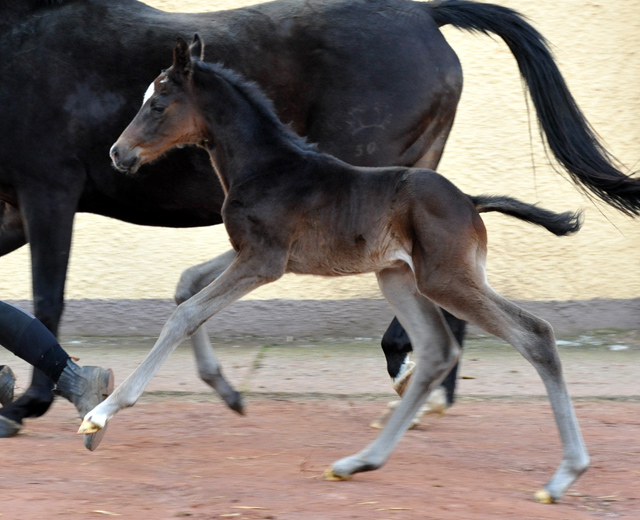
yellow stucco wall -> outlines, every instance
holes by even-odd
[[[503,216],[488,215],[485,219],[489,232],[489,280],[496,289],[510,298],[544,300],[640,297],[640,224],[620,215],[602,204],[594,205],[549,166],[538,134],[537,123],[529,115],[514,58],[501,41],[444,27],[445,35],[461,59],[466,81],[457,119],[439,170],[468,192],[507,194],[557,210],[586,208],[586,224],[576,237],[557,239],[544,231]],[[500,4],[520,10],[550,40],[562,71],[578,103],[611,152],[627,165],[640,169],[640,4],[635,0],[604,2],[568,0],[527,1],[497,0]],[[205,260],[229,248],[223,227],[188,230],[177,230],[139,227],[92,215],[77,216],[66,298],[169,298],[182,269]],[[310,298],[333,299],[380,297],[373,276],[330,279],[290,276],[249,296],[249,298]],[[0,292],[5,299],[29,299],[31,295],[28,251],[27,247],[0,260]],[[256,2],[149,0],[152,5],[168,10],[198,11],[229,8]]]

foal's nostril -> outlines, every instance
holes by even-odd
[[[113,145],[110,150],[110,154],[109,152],[110,157],[114,164],[118,164],[118,163],[120,159],[120,155],[116,145]]]

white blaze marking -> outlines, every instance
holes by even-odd
[[[154,83],[153,81],[149,86],[144,95],[143,101],[143,105],[152,97],[155,92],[155,88]]]

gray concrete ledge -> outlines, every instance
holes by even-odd
[[[281,338],[288,336],[298,337],[371,338],[380,338],[390,322],[393,315],[385,300],[355,299],[351,300],[269,300],[237,302],[212,319],[207,326],[210,332],[218,336],[255,336]],[[81,299],[67,301],[60,332],[63,335],[118,336],[157,336],[166,320],[176,308],[171,300],[151,299],[117,300]],[[517,302],[522,307],[550,322],[558,333],[569,333],[600,329],[640,329],[640,298],[626,300],[608,299],[598,299],[583,301],[535,301]],[[25,310],[32,310],[32,301],[11,301]]]

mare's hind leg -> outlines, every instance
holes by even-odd
[[[589,457],[582,438],[577,420],[565,382],[552,328],[548,323],[527,312],[500,296],[484,282],[484,275],[478,277],[470,273],[470,283],[464,284],[447,278],[447,283],[435,289],[433,283],[419,284],[422,292],[444,307],[464,319],[512,344],[534,367],[540,376],[546,388],[560,435],[563,449],[563,460],[552,478],[536,495],[536,499],[542,502],[551,502],[559,500],[570,486],[589,467]]]
[[[402,396],[411,378],[416,363],[409,359],[413,349],[408,335],[395,316],[392,322],[384,335],[381,343],[387,362],[387,369],[397,393]],[[453,367],[439,387],[435,388],[427,397],[426,402],[416,415],[412,423],[411,428],[419,425],[422,417],[428,414],[437,414],[442,417],[448,408],[455,402],[455,391],[461,353],[458,361]],[[446,322],[462,350],[466,329],[466,322],[455,317],[445,310],[441,309]],[[396,408],[400,401],[396,400],[388,403],[387,407],[382,414],[371,422],[370,426],[377,429],[383,428],[392,412]]]
[[[234,389],[224,376],[216,357],[204,324],[190,337],[199,375],[202,380],[214,389],[230,408],[239,413],[243,414],[243,406],[241,394]],[[185,270],[182,274],[176,290],[175,301],[179,305],[186,301],[221,275],[233,261],[236,257],[236,252],[232,249],[211,260]]]
[[[359,453],[336,462],[326,473],[328,479],[344,479],[358,472],[373,470],[383,465],[423,404],[429,392],[438,386],[456,362],[459,352],[459,347],[438,307],[419,293],[411,270],[406,264],[398,268],[384,270],[377,274],[381,290],[409,335],[415,351],[416,367],[410,383],[401,401],[375,441]]]

